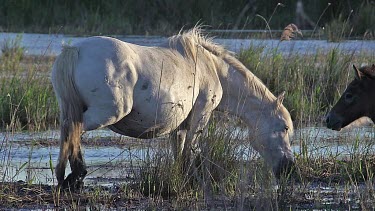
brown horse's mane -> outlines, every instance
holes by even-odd
[[[375,64],[372,64],[370,67],[370,65],[361,67],[360,66],[359,71],[366,76],[371,77],[369,78],[375,79]]]

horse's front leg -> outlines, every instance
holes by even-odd
[[[184,146],[182,153],[182,158],[187,160],[184,167],[185,169],[187,168],[189,173],[200,183],[204,193],[206,199],[210,204],[212,197],[212,190],[210,182],[209,184],[210,173],[208,170],[210,164],[207,159],[209,150],[207,148],[201,149],[199,154],[194,153],[193,157],[191,153],[197,150],[197,146],[202,146],[202,144],[198,144],[197,142],[199,138],[202,134],[209,121],[211,115],[217,104],[211,103],[212,101],[208,102],[210,103],[202,104],[202,103],[195,106],[195,111],[192,115],[190,122],[190,127],[186,134],[186,138]],[[203,147],[211,147],[206,144],[204,144]]]
[[[181,157],[185,142],[187,131],[187,125],[186,123],[189,118],[187,118],[178,128],[171,133],[171,144],[173,155],[175,160],[179,159]]]
[[[184,144],[182,151],[182,160],[184,160],[187,168],[191,168],[194,163],[191,161],[194,161],[195,157],[195,156],[191,154],[196,151],[198,148],[197,149],[198,144],[197,142],[199,138],[203,132],[210,118],[213,109],[209,109],[205,108],[201,113],[198,113],[194,112],[193,116],[190,121],[190,126],[186,133],[186,136]]]
[[[185,121],[181,124],[177,131],[174,132],[174,138],[172,141],[173,150],[175,155],[175,159],[178,159],[182,162],[184,171],[187,172],[192,169],[193,159],[192,152],[196,148],[197,140],[203,131],[206,126],[213,111],[216,105],[211,103],[211,101],[199,100],[199,97],[192,110]]]

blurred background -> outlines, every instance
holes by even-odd
[[[352,36],[358,37],[373,38],[375,29],[375,2],[370,0],[277,0],[230,0],[140,0],[68,0],[64,1],[54,0],[16,0],[0,0],[0,32],[56,33],[83,35],[107,34],[130,35],[167,35],[174,34],[182,28],[191,28],[198,22],[216,29],[232,30],[237,29],[265,29],[267,21],[271,30],[281,30],[290,23],[294,23],[301,29],[310,29],[328,27],[334,28],[345,26],[343,30]]]

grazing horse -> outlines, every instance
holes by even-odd
[[[52,81],[61,112],[60,121],[61,128],[60,152],[56,172],[59,187],[80,187],[87,172],[81,150],[80,137],[83,132],[105,127],[119,134],[139,138],[149,138],[161,136],[170,133],[175,137],[172,146],[175,158],[189,159],[191,147],[202,132],[214,110],[223,111],[234,115],[242,119],[252,131],[251,141],[252,145],[272,168],[276,176],[290,169],[294,161],[289,140],[294,128],[289,112],[282,104],[284,94],[276,98],[258,78],[252,73],[229,52],[202,35],[200,28],[194,28],[186,32],[170,37],[166,43],[156,47],[146,47],[128,43],[110,37],[91,37],[71,46],[65,46],[55,61],[52,72]],[[72,172],[64,181],[64,177],[67,160],[69,160]]]
[[[375,70],[375,63],[371,66],[365,66],[358,69],[354,64],[353,66],[355,78],[348,86],[338,101],[328,114],[326,118],[326,123],[328,128],[339,131],[344,127],[348,125],[352,122],[362,117],[369,117],[375,123]]]

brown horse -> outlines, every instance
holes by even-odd
[[[358,69],[354,64],[353,66],[355,74],[355,78],[349,85],[336,104],[331,110],[328,114],[326,118],[327,127],[334,130],[340,131],[341,129],[357,119],[361,117],[368,117],[375,122],[375,92],[372,90],[375,90],[375,63],[371,66],[365,66]]]

